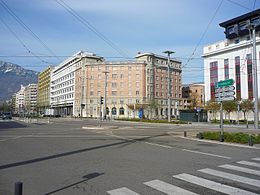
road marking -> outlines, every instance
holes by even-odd
[[[242,167],[226,164],[222,165],[219,166],[219,167],[232,170],[238,171],[251,174],[260,176],[260,171],[252,169]]]
[[[165,148],[172,149],[172,147],[171,146],[163,145],[155,143],[149,142],[145,142],[134,139],[129,138],[120,136],[114,134],[110,134],[110,136],[116,137],[121,139],[130,141],[143,143],[151,145]]]
[[[141,195],[125,187],[121,187],[123,188],[114,189],[116,190],[107,191],[108,194],[115,195]]]
[[[151,180],[153,181],[145,182],[144,184],[150,187],[167,194],[174,195],[174,194],[179,195],[179,194],[184,195],[197,195],[197,194],[181,188],[167,183],[159,180]]]
[[[252,160],[259,161],[260,161],[260,158],[252,158]]]
[[[250,166],[259,167],[260,167],[260,163],[251,162],[247,161],[240,161],[236,163],[246,165]]]
[[[170,146],[158,144],[149,142],[143,142],[150,145],[152,145],[162,147],[172,149],[172,147]]]
[[[254,186],[259,187],[260,187],[260,180],[252,179],[245,177],[243,177],[238,175],[227,173],[222,171],[212,170],[214,169],[205,168],[207,169],[202,169],[197,171],[201,172],[211,175],[227,179],[234,181],[240,182],[243,183]]]
[[[205,155],[216,157],[228,159],[232,159],[232,157],[218,155],[214,154],[201,152],[192,150],[184,149],[181,150],[184,151],[194,153]]]
[[[181,174],[173,176],[175,178],[192,183],[206,188],[220,192],[231,195],[258,195],[254,193],[244,190],[230,186],[226,185],[216,182],[205,179],[188,174],[184,173]]]

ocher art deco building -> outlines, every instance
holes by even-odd
[[[50,104],[50,89],[51,73],[51,69],[52,71],[53,67],[49,66],[38,75],[38,88],[37,105],[39,114],[49,114]]]

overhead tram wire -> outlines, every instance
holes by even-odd
[[[71,7],[62,0],[55,0],[58,4],[62,6],[65,10],[73,16],[81,23],[91,31],[104,41],[119,54],[126,59],[127,59],[131,58],[121,49],[110,40],[106,37],[93,26],[93,25],[80,15]]]
[[[207,32],[209,28],[209,27],[215,18],[219,10],[222,5],[224,0],[221,0],[221,1],[213,15],[208,24],[197,44],[193,51],[191,55],[188,59],[187,61],[183,66],[183,67],[187,66],[190,61],[194,59],[193,57],[195,54],[195,53],[200,45]]]
[[[252,9],[245,6],[232,0],[226,0],[229,1],[231,3],[232,3],[243,8],[247,9],[248,11],[252,11]]]
[[[57,57],[55,53],[47,46],[47,44],[42,41],[28,26],[13,12],[9,7],[4,0],[0,0],[0,3],[5,10],[22,26],[26,31],[30,34],[49,52],[59,61],[61,61],[61,59]]]
[[[0,19],[1,21],[6,27],[14,36],[22,46],[26,49],[28,53],[32,55],[34,57],[38,59],[42,62],[47,64],[51,64],[51,63],[44,60],[39,56],[37,55],[28,48],[28,46],[26,46],[26,45],[18,36],[10,27],[1,17]]]

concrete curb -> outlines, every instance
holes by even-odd
[[[260,150],[260,145],[259,147],[257,143],[257,146],[251,146],[240,144],[225,142],[221,142],[210,140],[200,139],[188,137],[179,136],[175,136],[173,135],[174,137],[178,137],[183,139],[195,141],[200,142],[209,143],[223,145],[237,147],[251,149],[255,149]]]

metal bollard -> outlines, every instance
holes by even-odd
[[[188,132],[184,131],[184,137],[187,137],[187,133]]]
[[[23,193],[23,183],[21,182],[16,182],[15,185],[15,195],[22,195]]]
[[[249,135],[249,137],[248,142],[249,146],[253,146],[253,139],[251,135]]]
[[[220,136],[220,142],[224,142],[224,135],[222,133]]]

